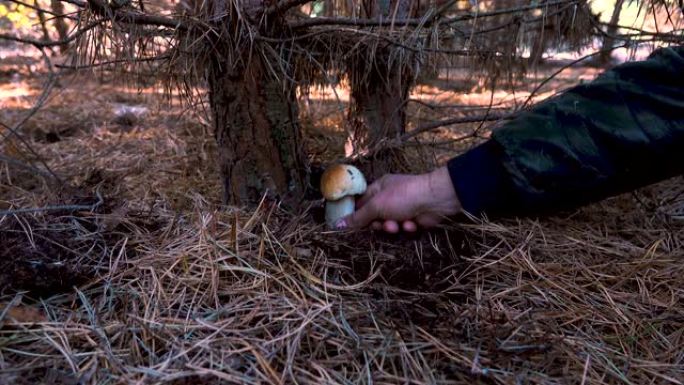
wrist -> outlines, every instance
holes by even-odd
[[[439,167],[431,172],[421,175],[423,178],[423,188],[422,199],[426,211],[442,214],[446,216],[456,214],[461,211],[461,205],[452,182],[447,167]]]

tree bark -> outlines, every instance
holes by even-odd
[[[297,114],[297,100],[293,89],[270,76],[260,58],[252,57],[248,67],[230,70],[228,65],[219,58],[212,64],[209,73],[210,101],[219,153],[219,161],[224,191],[224,202],[232,204],[256,204],[267,191],[275,197],[287,200],[300,197],[305,188],[305,164],[301,144],[301,137]]]
[[[401,136],[405,132],[406,118],[406,104],[411,83],[411,74],[398,64],[378,63],[378,57],[374,62],[363,65],[357,64],[356,70],[358,74],[352,74],[352,87],[351,91],[352,101],[349,113],[349,119],[353,130],[355,150],[362,150],[371,149],[385,139]],[[383,52],[378,56],[385,56]]]
[[[53,13],[61,16],[55,16],[54,21],[55,28],[57,31],[59,40],[64,40],[67,38],[69,29],[64,16],[65,14],[64,7],[61,0],[51,0],[51,6]],[[62,54],[66,53],[68,48],[68,44],[63,44],[59,47]]]
[[[602,51],[599,56],[598,61],[600,65],[604,66],[609,64],[611,58],[612,52],[612,48],[616,42],[614,37],[617,33],[619,20],[624,1],[625,0],[616,0],[615,8],[614,9],[603,42],[602,47]]]
[[[391,50],[397,48],[380,42],[370,60],[365,57],[357,57],[350,69],[351,97],[349,113],[350,135],[346,151],[361,155],[369,151],[374,152],[381,146],[384,140],[399,137],[405,132],[406,120],[406,107],[413,78],[410,64],[403,60],[390,60]],[[367,0],[361,5],[366,18],[394,18],[401,19],[411,16],[411,0]],[[391,170],[393,162],[391,153],[373,153],[371,161],[371,177],[378,176]]]
[[[46,21],[45,16],[43,11],[41,11],[41,5],[40,5],[38,0],[34,0],[34,4],[36,8],[36,13],[39,19],[39,21],[43,35],[43,40],[47,42],[51,40],[49,32],[46,25]]]
[[[274,74],[269,68],[280,68],[286,72],[290,67],[284,57],[282,66],[267,62],[282,59],[265,57],[258,42],[252,44],[218,42],[214,48],[208,64],[208,78],[210,102],[219,154],[219,163],[223,184],[225,203],[247,205],[258,203],[265,194],[293,203],[302,197],[306,186],[306,163],[302,144],[295,87],[289,79],[293,78],[291,73]],[[252,0],[243,2],[242,14],[253,20],[259,20],[265,7],[261,1]],[[277,19],[260,23],[261,29],[257,28],[257,21],[252,25],[264,35],[278,37],[281,30]],[[230,5],[217,0],[212,13],[219,15],[224,14]],[[228,24],[239,25],[234,21]]]

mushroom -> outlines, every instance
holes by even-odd
[[[362,194],[366,191],[367,183],[363,175],[359,169],[350,165],[338,164],[330,167],[324,172],[321,178],[321,191],[326,201],[325,217],[328,228],[333,228],[336,222],[340,219],[354,212],[355,206],[355,196]]]

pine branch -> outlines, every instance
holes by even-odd
[[[440,18],[445,11],[438,12],[435,17],[427,21],[421,18],[397,19],[367,19],[332,17],[319,17],[300,20],[289,23],[290,28],[297,29],[312,27],[316,26],[339,25],[362,27],[411,26],[416,26],[429,27],[438,22],[445,24],[484,18],[508,14],[512,14],[540,8],[545,8],[558,5],[563,5],[578,4],[582,0],[557,0],[555,1],[534,3],[530,5],[503,9],[486,12],[471,12],[448,18]]]
[[[26,214],[41,212],[54,211],[80,211],[82,210],[93,211],[104,203],[104,199],[98,189],[97,193],[98,201],[91,205],[61,205],[49,206],[33,208],[24,208],[4,210],[0,210],[0,217],[9,215]]]
[[[65,39],[48,41],[35,39],[36,38],[18,36],[4,33],[0,33],[0,40],[7,40],[26,44],[30,44],[38,48],[45,48],[63,45],[69,43],[88,31],[101,24],[104,20],[101,19],[90,23],[82,28],[81,28]]]
[[[508,114],[490,114],[467,117],[461,117],[441,120],[420,126],[408,132],[401,137],[399,141],[403,142],[425,132],[449,125],[490,121],[506,120],[510,119],[514,116],[513,112]]]
[[[60,17],[70,18],[73,19],[73,18],[66,14],[58,14],[50,10],[18,0],[6,0],[8,1],[36,11],[51,15],[59,18]]]
[[[114,9],[107,4],[104,0],[88,0],[89,7],[94,13],[112,20],[135,25],[147,25],[164,27],[176,30],[187,30],[189,26],[183,20],[157,15],[152,15],[121,9]]]

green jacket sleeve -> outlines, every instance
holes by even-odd
[[[606,72],[590,83],[577,86],[524,112],[494,132],[490,141],[447,163],[452,181],[465,210],[476,215],[520,215],[546,213],[578,206],[684,173],[684,47],[659,49],[645,61],[625,63]]]

